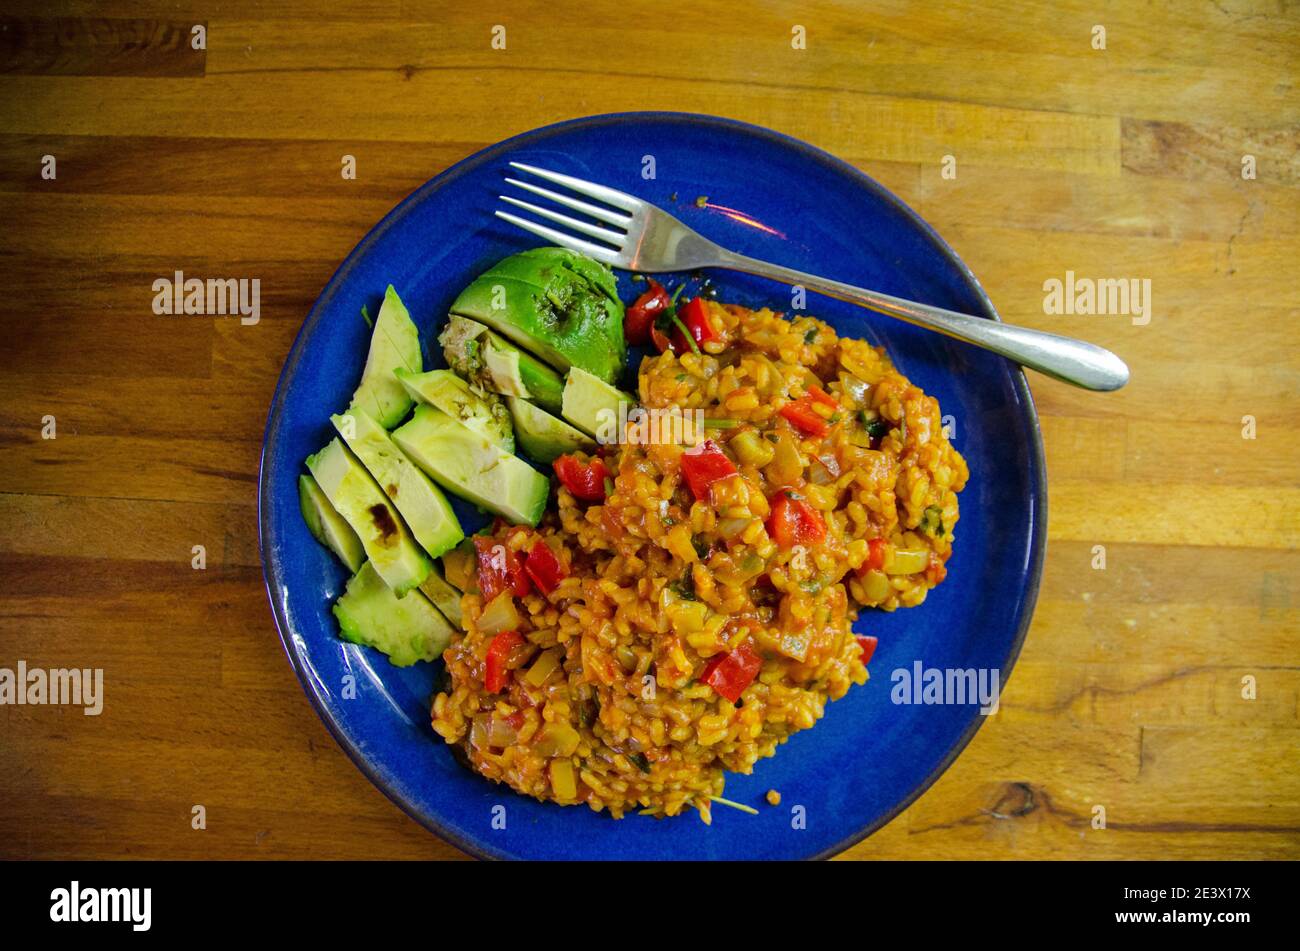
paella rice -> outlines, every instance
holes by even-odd
[[[882,349],[838,335],[821,320],[705,302],[708,333],[700,346],[644,358],[638,377],[639,401],[647,409],[675,409],[704,425],[683,443],[646,440],[635,415],[616,442],[570,457],[575,479],[561,471],[556,502],[536,529],[502,524],[476,539],[479,588],[461,599],[465,631],[445,650],[446,684],[432,702],[432,726],[477,772],[529,796],[623,815],[631,810],[669,817],[693,806],[707,823],[728,771],[747,773],[794,732],[812,727],[832,701],[865,682],[874,638],[856,636],[851,628],[862,606],[888,610],[919,605],[946,574],[967,466],[945,433],[938,404],[896,370]],[[499,578],[484,578],[491,564],[503,569]],[[523,560],[529,572],[509,574]]]

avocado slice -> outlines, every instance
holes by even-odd
[[[365,468],[339,439],[335,438],[320,451],[306,460],[306,465],[329,501],[359,536],[367,556],[377,572],[399,598],[422,582],[432,567],[432,562],[415,542],[400,515]]]
[[[415,400],[427,403],[441,410],[510,453],[514,451],[515,443],[509,412],[498,396],[492,392],[477,393],[471,386],[450,370],[441,369],[414,375],[400,368],[394,374]]]
[[[461,601],[462,593],[450,584],[445,578],[437,563],[421,585],[419,589],[447,619],[459,628],[464,629]]]
[[[625,406],[624,413],[628,412],[636,405],[636,401],[631,395],[613,387],[579,367],[573,367],[567,377],[562,399],[562,413],[564,418],[583,431],[603,442],[617,441],[620,434],[616,431],[621,403]]]
[[[549,480],[518,457],[508,453],[434,407],[423,404],[417,407],[413,418],[393,433],[393,439],[410,458],[443,487],[475,504],[512,522],[536,525],[543,513],[549,489]]]
[[[352,397],[352,404],[360,407],[384,427],[389,429],[400,422],[412,405],[412,398],[394,376],[394,370],[401,368],[413,373],[423,372],[423,362],[417,330],[395,289],[389,285],[373,329],[369,352],[360,383]]]
[[[590,450],[594,447],[593,439],[563,421],[521,398],[511,396],[506,398],[514,423],[520,449],[536,462],[548,464],[561,455],[578,450]]]
[[[430,556],[435,557],[456,546],[464,537],[464,533],[445,495],[394,443],[388,432],[360,407],[353,406],[344,414],[331,415],[331,421],[348,446],[383,490],[406,522],[416,540]]]
[[[347,567],[349,571],[354,573],[360,568],[366,557],[361,541],[357,534],[330,503],[314,478],[304,472],[299,479],[299,489],[300,505],[304,519],[313,537],[334,552]]]
[[[477,321],[452,315],[439,340],[448,364],[453,370],[472,384],[484,390],[533,400],[554,413],[559,413],[562,399],[563,380],[557,372],[530,354],[520,349]]]
[[[433,661],[442,654],[455,632],[451,625],[419,590],[411,591],[406,597],[398,598],[381,577],[371,562],[367,560],[348,582],[344,593],[332,608],[340,626],[340,636],[347,641],[372,647],[386,654],[393,666],[406,667],[420,661]]]
[[[623,323],[624,311],[612,272],[605,265],[569,250],[555,247],[535,248],[503,259],[473,281],[453,302],[450,312],[479,320],[562,371],[579,365],[609,384],[621,376],[626,358]]]

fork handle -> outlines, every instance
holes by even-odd
[[[1069,384],[1096,391],[1114,391],[1125,385],[1129,378],[1128,367],[1117,355],[1097,345],[1060,335],[977,317],[899,298],[729,252],[724,250],[717,266],[765,277],[793,285],[798,285],[943,334],[994,352],[1017,363]]]

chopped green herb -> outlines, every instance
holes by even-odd
[[[712,548],[711,544],[705,536],[701,534],[694,534],[691,539],[692,545],[697,555],[701,561],[706,561],[711,552]]]
[[[689,567],[681,579],[669,583],[667,587],[671,591],[681,599],[693,601],[698,600],[696,595],[693,575]]]
[[[810,345],[814,343],[818,334],[818,329],[815,327],[804,333],[804,342],[806,345]]]
[[[938,537],[947,533],[942,520],[942,508],[936,505],[926,508],[918,526],[920,531],[932,537]]]
[[[640,752],[628,754],[628,759],[642,772],[647,774],[651,772],[651,766],[645,754]]]
[[[882,419],[877,418],[873,419],[868,418],[867,411],[864,410],[859,413],[861,424],[869,436],[873,439],[878,440],[884,437],[890,429],[889,425]]]

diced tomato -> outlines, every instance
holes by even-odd
[[[524,566],[527,573],[539,590],[546,594],[551,593],[566,575],[558,559],[551,548],[542,539],[538,539],[529,550],[524,560]]]
[[[875,538],[868,542],[868,557],[857,570],[857,575],[862,575],[869,571],[882,569],[887,545],[886,541],[882,538]]]
[[[531,592],[531,584],[519,555],[499,538],[479,535],[472,538],[477,552],[478,574],[478,585],[483,598],[483,603],[487,604],[503,591],[508,591],[515,597],[524,597]]]
[[[658,326],[658,322],[651,325],[650,334],[650,338],[657,350],[661,353],[671,349],[674,353],[678,352],[677,348],[666,332]]]
[[[579,500],[590,502],[602,501],[606,498],[605,480],[609,475],[609,471],[602,459],[594,458],[584,464],[575,456],[565,454],[554,460],[553,467],[561,483]]]
[[[511,652],[524,643],[523,639],[516,631],[504,631],[497,634],[490,643],[485,662],[484,687],[490,693],[498,693],[503,689],[510,675],[507,665]]]
[[[791,548],[797,545],[818,544],[825,539],[826,527],[821,515],[803,499],[786,490],[781,490],[770,502],[771,511],[767,523],[767,529],[770,536],[783,548]]]
[[[943,558],[939,556],[936,552],[931,551],[929,555],[928,563],[924,573],[925,580],[932,586],[939,585],[946,577],[946,566]]]
[[[694,297],[679,309],[679,317],[689,331],[697,346],[720,339],[720,335],[714,330],[708,319],[708,305],[702,297]],[[673,342],[678,345],[673,348],[679,352],[690,349],[679,328],[675,336],[680,339]]]
[[[641,345],[649,341],[655,320],[670,306],[670,296],[663,286],[652,279],[649,283],[649,289],[645,292],[627,309],[625,317],[625,335],[628,342]]]
[[[713,439],[706,439],[703,443],[686,450],[681,457],[681,471],[696,500],[708,501],[710,487],[714,482],[737,473],[737,468]]]
[[[762,660],[747,640],[737,648],[725,654],[715,656],[708,661],[701,673],[700,681],[708,684],[721,696],[734,704],[753,681],[761,668]]]
[[[877,647],[877,638],[873,636],[857,636],[856,639],[858,644],[861,649],[861,660],[864,666],[868,665]]]

